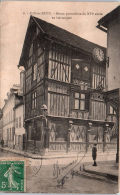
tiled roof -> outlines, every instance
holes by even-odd
[[[38,18],[32,16],[34,20],[35,22],[36,20],[36,24],[38,24],[43,31],[43,32],[47,34],[52,38],[52,37],[68,44],[76,48],[78,48],[90,53],[92,53],[92,52],[95,47],[99,47],[103,49],[104,51],[105,49],[105,48],[101,46],[84,39],[70,32],[59,27],[45,21]]]
[[[30,21],[33,20],[40,29],[42,32],[44,34],[48,36],[48,38],[55,39],[65,44],[73,47],[77,49],[79,49],[90,54],[92,54],[92,52],[95,47],[99,47],[100,48],[106,52],[106,48],[91,42],[76,35],[66,30],[54,25],[36,17],[32,16],[30,17]],[[25,64],[24,63],[25,52],[27,49],[27,42],[28,36],[27,38],[29,30],[29,24],[27,30],[25,39],[21,55],[18,67]]]

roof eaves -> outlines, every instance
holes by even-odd
[[[44,34],[45,33],[43,29],[41,27],[36,20],[34,16],[31,15],[29,21],[28,28],[27,26],[27,31],[25,36],[23,45],[21,55],[19,60],[19,64],[17,65],[19,69],[20,66],[25,66],[23,65],[24,63],[24,58],[23,60],[24,56],[23,58],[24,55],[23,55],[25,48],[25,42],[27,38],[27,34],[29,26],[31,19],[33,19],[33,20],[41,30]]]
[[[112,18],[113,20],[115,16],[116,17],[119,13],[120,15],[120,6],[117,7],[113,10],[101,18],[98,22],[98,24],[104,26],[106,29],[108,25],[108,23]]]
[[[65,41],[60,40],[54,37],[52,37],[47,33],[46,32],[47,37],[45,37],[46,39],[51,40],[53,41],[54,39],[54,43],[55,42],[62,45],[62,46],[66,46],[72,48],[70,49],[75,49],[81,51],[81,53],[85,54],[83,53],[86,52],[88,53],[86,54],[91,54],[91,52],[85,50],[75,46],[72,44],[68,43]]]

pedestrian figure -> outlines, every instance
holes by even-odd
[[[97,154],[97,146],[96,148],[97,144],[94,144],[92,150],[92,157],[94,162],[93,166],[97,166],[96,160]]]

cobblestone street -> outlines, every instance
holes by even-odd
[[[93,194],[97,193],[102,194],[114,194],[118,192],[117,187],[117,182],[105,181],[100,181],[93,178],[88,178],[84,176],[80,175],[79,176],[75,176],[72,178],[71,174],[69,174],[62,188],[60,185],[58,188],[57,183],[57,179],[54,177],[53,172],[53,165],[42,165],[42,161],[39,159],[30,159],[29,157],[29,167],[27,167],[27,180],[26,184],[27,192],[42,193],[89,193]],[[0,156],[3,157],[19,157],[19,155],[14,154],[7,152],[0,152]]]
[[[74,176],[73,179],[70,175],[69,177],[66,181],[63,187],[57,187],[57,183],[55,178],[54,180],[53,177],[51,173],[51,168],[53,167],[47,166],[43,166],[39,172],[31,178],[30,176],[28,177],[29,179],[27,182],[27,190],[28,192],[32,192],[51,193],[89,193],[93,194],[96,193],[101,194],[103,193],[108,194],[112,193],[113,194],[117,193],[117,183],[113,183],[109,182],[109,183],[103,181],[99,181],[94,179],[88,178],[81,176]]]

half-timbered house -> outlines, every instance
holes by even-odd
[[[34,149],[35,152],[40,152],[47,148],[48,151],[77,152],[84,152],[89,151],[93,143],[97,142],[98,151],[103,152],[107,150],[114,150],[116,147],[116,142],[112,137],[115,133],[114,122],[109,119],[106,107],[108,106],[104,97],[104,92],[106,89],[106,50],[105,48],[84,39],[63,29],[32,16],[31,15],[28,27],[20,59],[18,66],[24,66],[25,70],[24,92],[25,108],[26,147],[26,149],[30,151]],[[113,120],[115,120],[115,113],[113,113]]]

